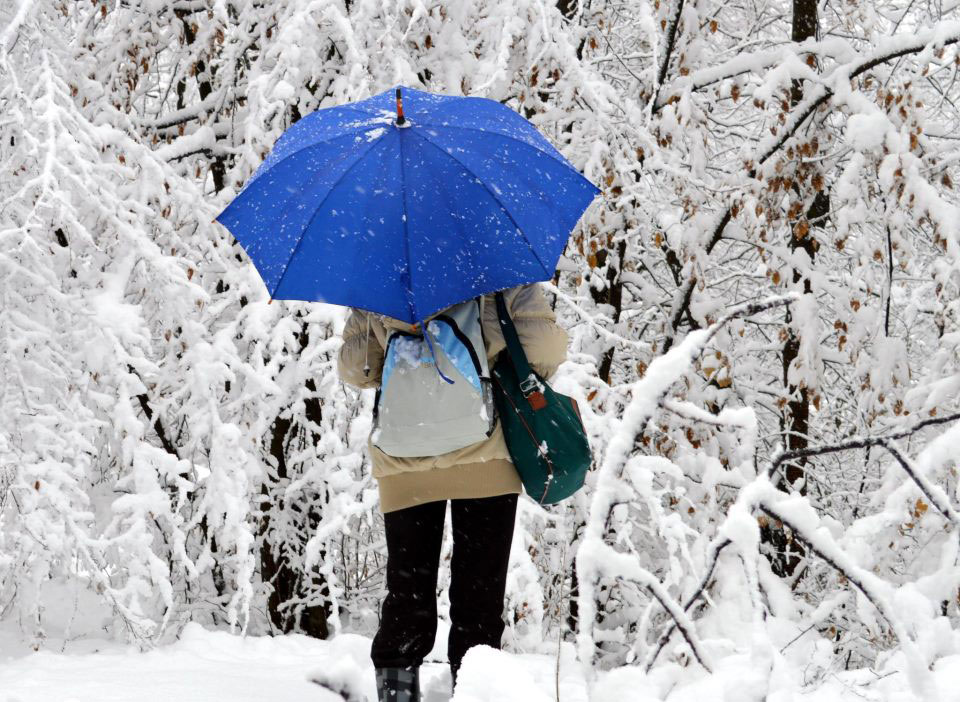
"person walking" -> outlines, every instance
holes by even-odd
[[[447,501],[451,503],[453,546],[451,563],[449,657],[453,685],[466,650],[481,643],[499,649],[504,626],[503,615],[506,578],[518,499],[522,487],[498,421],[487,438],[456,450],[434,456],[402,457],[388,455],[368,440],[373,475],[377,480],[385,527],[387,551],[386,577],[387,593],[382,605],[380,625],[370,649],[381,702],[416,702],[420,699],[419,667],[433,647],[437,628],[436,588]],[[550,378],[566,357],[567,338],[538,284],[527,284],[503,291],[505,302],[531,366],[544,378]],[[393,333],[412,334],[418,331],[408,323],[353,308],[345,324],[337,368],[343,381],[360,389],[380,387],[388,339]],[[483,296],[480,306],[483,343],[489,365],[505,347],[493,293]]]

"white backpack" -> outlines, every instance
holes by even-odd
[[[394,330],[388,337],[381,382],[375,401],[372,443],[387,455],[399,457],[435,456],[459,449],[488,438],[495,426],[495,409],[487,359],[482,335],[480,301],[476,299],[452,306],[429,321],[419,335]]]

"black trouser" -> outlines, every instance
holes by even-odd
[[[384,514],[387,548],[387,595],[382,606],[380,627],[373,641],[371,655],[375,668],[419,666],[433,647],[437,623],[437,576],[447,501],[437,501]],[[517,493],[493,497],[451,500],[453,543],[451,566],[450,607],[451,628],[448,641],[448,656],[454,676],[466,651],[473,646],[483,644],[498,648],[505,625],[502,619],[507,569],[518,498]]]

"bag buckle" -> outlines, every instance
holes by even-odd
[[[546,397],[540,390],[540,381],[532,374],[519,383],[520,390],[534,411],[542,409],[547,405]]]
[[[539,388],[539,383],[535,376],[531,374],[526,379],[522,380],[519,384],[520,389],[525,397],[529,395]]]

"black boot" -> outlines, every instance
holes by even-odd
[[[379,702],[420,702],[419,667],[397,667],[375,668]]]

